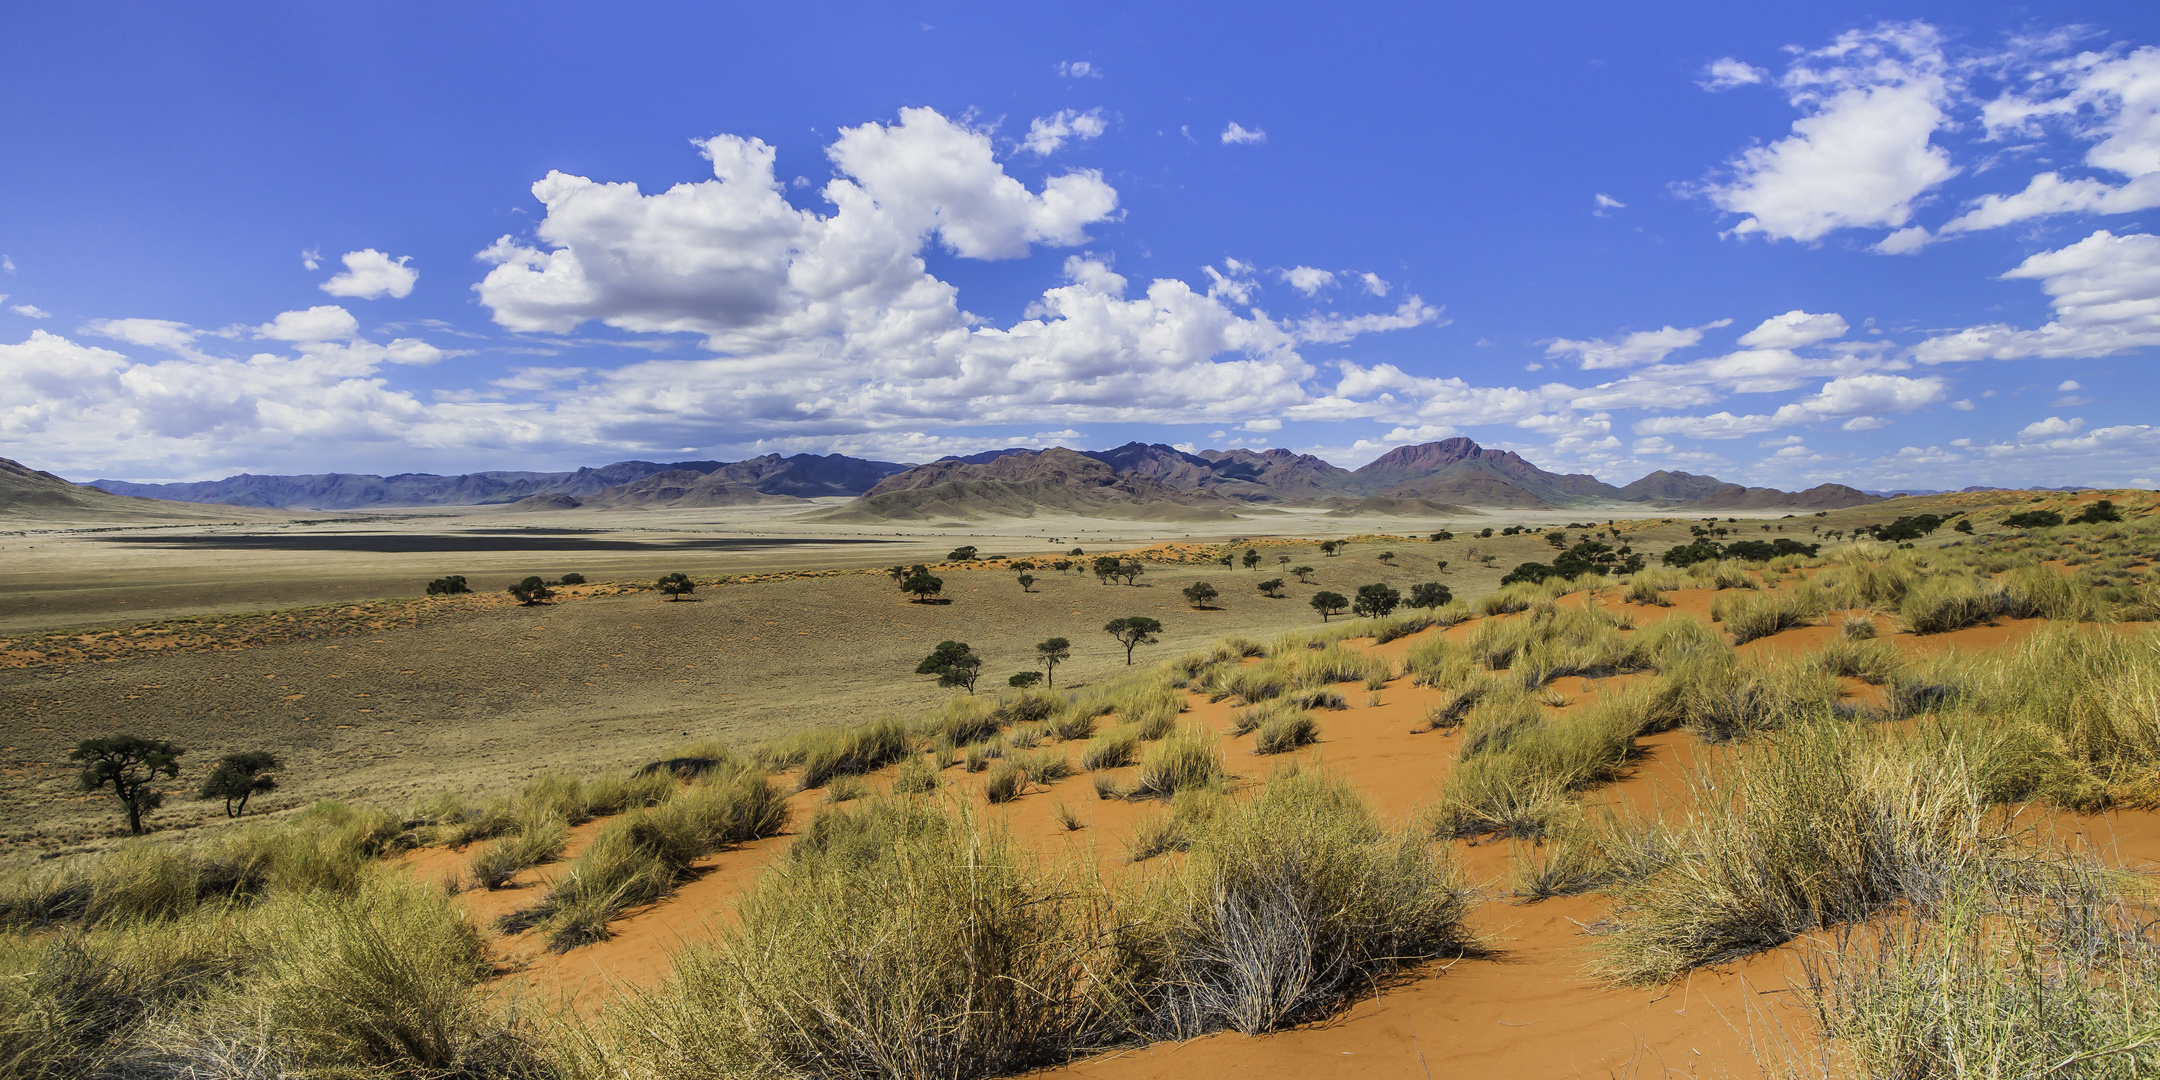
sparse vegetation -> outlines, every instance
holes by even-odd
[[[96,792],[109,787],[121,802],[132,836],[145,833],[143,817],[163,804],[163,792],[153,786],[159,777],[176,778],[179,770],[178,759],[185,751],[168,742],[131,736],[83,740],[68,754],[69,760],[83,763],[78,779],[81,791]]]
[[[254,795],[277,790],[277,781],[267,770],[281,768],[282,762],[276,755],[266,751],[250,751],[225,755],[204,780],[198,791],[198,799],[223,799],[227,816],[234,819],[245,813],[247,803]]]
[[[1129,616],[1109,621],[1103,630],[1124,648],[1127,666],[1131,666],[1133,650],[1141,644],[1158,644],[1162,625],[1159,620],[1143,616]]]
[[[656,588],[672,601],[678,601],[684,596],[692,594],[695,588],[694,583],[685,573],[675,572],[661,577],[656,583]]]

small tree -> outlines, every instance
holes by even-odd
[[[185,752],[168,742],[132,736],[117,736],[108,738],[82,740],[69,754],[69,760],[85,763],[78,780],[82,791],[91,792],[110,786],[125,807],[132,836],[143,834],[142,815],[162,805],[163,793],[150,786],[158,776],[177,777],[177,758]]]
[[[1118,566],[1118,575],[1123,578],[1127,586],[1135,585],[1135,579],[1145,573],[1144,565],[1136,561],[1126,561]]]
[[[1054,670],[1057,665],[1069,659],[1071,654],[1071,646],[1069,641],[1062,637],[1053,637],[1035,645],[1040,662],[1045,666],[1047,685],[1054,687]]]
[[[1383,551],[1375,557],[1384,564],[1392,565],[1397,555],[1392,551]]]
[[[1438,608],[1449,604],[1453,599],[1450,587],[1439,583],[1420,583],[1412,586],[1408,602],[1409,606],[1424,609]]]
[[[888,568],[886,572],[896,584],[904,582],[911,572],[911,568],[904,565],[896,565]],[[922,569],[919,565],[914,569]]]
[[[453,595],[471,593],[466,577],[459,575],[451,575],[432,580],[426,588],[427,595]]]
[[[1349,600],[1337,592],[1323,591],[1315,594],[1310,599],[1309,604],[1323,616],[1323,622],[1327,621],[1332,614],[1340,613],[1348,608]]]
[[[1024,671],[1013,674],[1008,680],[1008,686],[1021,689],[1028,689],[1044,679],[1044,673],[1037,671]]]
[[[1132,653],[1137,645],[1159,643],[1158,635],[1162,629],[1162,624],[1154,618],[1141,616],[1132,616],[1113,620],[1105,625],[1104,630],[1125,648],[1128,667],[1132,665]]]
[[[1443,530],[1432,533],[1430,538],[1432,542],[1439,542],[1452,540],[1454,534],[1450,531]]]
[[[1287,566],[1291,561],[1291,557],[1286,554],[1279,554],[1277,560],[1279,566]]]
[[[1279,598],[1285,585],[1284,579],[1272,578],[1260,582],[1257,587],[1264,595],[1270,598]]]
[[[278,786],[274,777],[266,774],[264,770],[280,768],[283,762],[275,755],[266,751],[254,751],[226,755],[206,778],[198,791],[198,799],[223,799],[228,818],[241,817],[252,794],[274,791]]]
[[[914,602],[925,603],[942,591],[942,579],[929,573],[926,567],[916,565],[901,585],[901,590],[914,596]]]
[[[1441,559],[1436,561],[1436,568],[1438,572],[1445,573],[1450,564],[1449,560]]]
[[[973,545],[965,545],[950,551],[945,560],[949,562],[966,562],[975,560],[979,549]]]
[[[554,595],[552,590],[544,580],[537,576],[531,576],[509,587],[508,591],[523,605],[530,606],[545,602]]]
[[[580,573],[573,572],[563,574],[559,579],[558,584],[563,585],[581,585],[586,583],[587,579]]]
[[[1079,547],[1073,547],[1067,554],[1074,557],[1079,557],[1084,555],[1083,549]]]
[[[1037,580],[1032,574],[1022,573],[1016,579],[1025,594],[1030,592],[1032,584]]]
[[[1376,618],[1388,615],[1402,602],[1400,592],[1383,583],[1360,586],[1352,605],[1353,613],[1365,618]]]
[[[1115,556],[1096,556],[1090,564],[1091,570],[1102,584],[1107,585],[1111,579],[1118,575],[1120,567],[1120,562]]]
[[[1255,570],[1261,561],[1261,557],[1256,550],[1248,548],[1242,558],[1242,563],[1249,570]]]
[[[940,643],[933,652],[918,664],[916,674],[937,676],[940,687],[963,687],[972,695],[974,683],[979,679],[982,661],[966,643],[949,640]]]
[[[1333,557],[1337,554],[1342,545],[1342,541],[1331,540],[1321,542],[1319,546],[1324,556]]]
[[[679,601],[683,595],[694,593],[694,584],[686,574],[679,572],[674,572],[659,578],[656,584],[658,589],[669,597],[670,602]]]
[[[1218,555],[1215,561],[1218,564],[1225,567],[1232,567],[1234,564],[1234,555],[1230,552],[1226,550]]]
[[[2078,515],[2069,519],[2071,524],[2095,524],[2121,521],[2121,514],[2110,499],[2100,499],[2084,508]]]
[[[1196,609],[1202,609],[1219,596],[1218,590],[1208,582],[1200,581],[1185,588],[1182,593],[1189,605]]]
[[[1961,518],[1952,526],[1954,531],[1959,533],[1968,535],[1972,534],[1974,530],[1970,520]]]
[[[1290,572],[1297,577],[1300,583],[1310,584],[1310,576],[1316,569],[1308,565],[1293,567]]]

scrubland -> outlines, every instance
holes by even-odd
[[[143,839],[22,871],[0,882],[0,1077],[990,1077],[1048,1068],[1118,1076],[1260,1072],[1748,1075],[2124,1077],[2160,1075],[2160,947],[2149,875],[2160,861],[2160,605],[2148,563],[2160,554],[2160,520],[1983,534],[1951,546],[1831,545],[1818,554],[1512,585],[1427,611],[1228,637],[1068,689],[1002,690],[755,741],[693,738],[615,773],[545,772],[495,797],[443,791],[393,807],[327,803],[267,825]]]

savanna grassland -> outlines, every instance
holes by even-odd
[[[2147,902],[2160,855],[2159,522],[2148,499],[2116,494],[2117,521],[2005,524],[2036,508],[2075,518],[2094,496],[1899,501],[1896,514],[1943,514],[1907,541],[1823,541],[1895,517],[1878,507],[1812,518],[1612,524],[1638,551],[1784,535],[1818,551],[1509,583],[1500,574],[1563,551],[1542,536],[1360,539],[1333,558],[1306,542],[1275,545],[1316,572],[1276,602],[1246,583],[1273,570],[1220,567],[1214,545],[1161,550],[1132,587],[1068,571],[1023,594],[1008,567],[938,566],[950,605],[907,604],[882,574],[702,585],[687,604],[609,586],[538,609],[473,598],[438,620],[225,649],[212,642],[91,659],[21,658],[8,693],[35,687],[43,772],[12,773],[55,841],[98,851],[25,864],[0,886],[0,1076],[994,1077],[1045,1068],[1089,1076],[1522,1074],[2142,1077],[2160,1069],[2160,948]],[[176,799],[143,840],[109,840],[117,801],[66,794],[58,754],[73,739],[124,731],[179,740],[205,756],[264,743],[288,757],[262,816],[196,829]],[[1316,590],[1433,580],[1456,587],[1446,605],[1322,623],[1305,601]],[[965,638],[986,660],[976,694],[952,694],[911,673],[929,644]],[[1001,685],[1053,633],[1077,645],[1053,692]],[[1098,626],[1125,614],[1160,617],[1165,630],[1130,669]],[[1180,590],[1202,578],[1222,587],[1220,611],[1190,609]]]

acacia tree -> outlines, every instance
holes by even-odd
[[[1218,590],[1208,582],[1201,581],[1184,588],[1183,594],[1189,605],[1196,609],[1204,608],[1213,600],[1219,596]]]
[[[472,592],[465,577],[461,575],[450,575],[432,580],[426,588],[427,595],[454,595]]]
[[[1008,680],[1008,686],[1024,690],[1030,688],[1043,680],[1044,676],[1042,672],[1029,670],[1016,673],[1010,676]]]
[[[530,576],[520,582],[509,587],[508,591],[524,606],[536,605],[550,599],[554,594],[544,579],[538,576]]]
[[[1347,609],[1350,601],[1341,594],[1329,591],[1321,591],[1310,598],[1309,604],[1323,616],[1323,622],[1327,621],[1332,614],[1339,613]]]
[[[1119,566],[1117,572],[1124,580],[1127,585],[1131,586],[1135,584],[1135,579],[1145,573],[1144,565],[1136,561],[1126,561]]]
[[[274,777],[266,774],[265,770],[280,768],[283,764],[277,756],[267,751],[253,751],[225,755],[206,778],[198,791],[198,799],[223,799],[228,818],[237,818],[244,814],[246,805],[252,795],[276,790],[278,785]]]
[[[1257,588],[1266,596],[1270,598],[1279,598],[1285,583],[1281,578],[1273,578],[1259,582]]]
[[[1319,546],[1323,554],[1328,557],[1334,557],[1337,553],[1342,545],[1342,541],[1331,540],[1321,542]]]
[[[1314,572],[1315,568],[1308,565],[1293,567],[1290,572],[1297,577],[1300,583],[1310,584],[1310,575]]]
[[[1383,551],[1375,557],[1384,564],[1392,565],[1397,555],[1392,551]]]
[[[1428,609],[1445,606],[1452,601],[1452,593],[1448,586],[1438,583],[1420,583],[1412,586],[1407,604],[1413,607]]]
[[[1384,583],[1360,586],[1352,605],[1353,613],[1365,618],[1377,618],[1390,614],[1401,602],[1401,593]]]
[[[1117,576],[1120,570],[1120,561],[1114,556],[1103,555],[1095,557],[1090,565],[1093,573],[1097,576],[1100,583],[1107,585],[1111,579]]]
[[[1032,584],[1037,580],[1032,574],[1026,573],[1020,573],[1016,580],[1021,587],[1024,593],[1030,592]]]
[[[1104,630],[1125,648],[1128,667],[1132,665],[1132,653],[1137,645],[1159,643],[1158,635],[1162,629],[1162,624],[1154,618],[1141,616],[1131,616],[1113,620],[1104,626]]]
[[[142,815],[162,805],[163,793],[150,786],[158,776],[177,777],[177,758],[185,752],[169,742],[130,736],[116,736],[107,738],[82,740],[69,754],[69,760],[85,763],[78,780],[83,791],[94,792],[109,786],[124,805],[132,835],[143,835]]]
[[[1244,554],[1242,558],[1243,565],[1249,570],[1256,569],[1261,561],[1261,558],[1257,551],[1249,548]]]
[[[683,595],[694,593],[694,584],[688,576],[681,572],[674,572],[659,578],[656,584],[659,590],[668,596],[670,602],[679,601]]]
[[[1054,688],[1054,670],[1057,665],[1069,659],[1071,654],[1071,643],[1063,637],[1054,637],[1038,643],[1035,647],[1039,658],[1045,668],[1047,685]]]
[[[974,683],[979,679],[982,661],[966,643],[948,640],[939,643],[933,652],[918,664],[916,674],[937,676],[939,687],[963,687],[972,695]]]
[[[913,594],[916,603],[927,603],[929,599],[942,591],[942,579],[929,573],[926,567],[919,564],[911,568],[907,577],[901,582],[900,587],[903,592]]]

